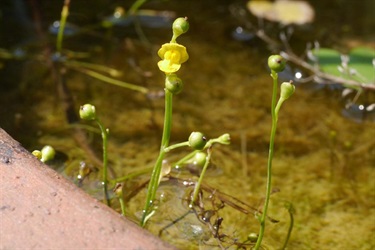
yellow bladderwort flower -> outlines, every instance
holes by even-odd
[[[163,60],[158,62],[158,66],[160,70],[168,74],[173,73],[179,70],[181,66],[181,64],[187,61],[189,57],[187,52],[185,46],[181,45],[177,43],[167,43],[162,45],[158,52],[159,57]]]

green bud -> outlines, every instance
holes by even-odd
[[[227,133],[222,135],[218,138],[218,142],[225,145],[229,145],[230,143],[230,135]]]
[[[202,150],[206,144],[207,140],[203,133],[199,132],[192,132],[190,136],[189,137],[188,142],[189,140],[189,146],[196,150]]]
[[[179,17],[181,18],[178,18],[174,21],[172,26],[173,32],[173,36],[176,37],[177,37],[184,33],[188,31],[189,27],[189,24],[187,20],[187,17],[183,18],[184,17]]]
[[[42,152],[39,150],[35,150],[31,153],[39,160],[41,160],[42,156]]]
[[[253,243],[255,243],[257,241],[258,237],[259,236],[255,233],[250,233],[248,236],[248,240]]]
[[[277,73],[282,72],[285,68],[286,64],[286,60],[282,57],[279,55],[271,55],[268,59],[268,64],[269,68]]]
[[[54,148],[48,145],[46,146],[44,146],[41,151],[42,156],[40,160],[43,162],[45,162],[51,160],[55,157],[55,152]]]
[[[165,84],[165,88],[170,92],[173,94],[177,94],[181,92],[183,88],[183,83],[181,79],[175,74],[168,74],[166,77]]]
[[[292,83],[292,81],[288,82],[284,82],[281,84],[281,88],[280,97],[281,98],[284,100],[286,100],[291,96],[292,96],[295,91],[295,87]]]
[[[207,154],[203,152],[197,152],[194,157],[193,160],[193,164],[198,166],[203,167],[205,165],[206,161]]]
[[[79,111],[80,117],[81,119],[86,120],[95,120],[96,118],[96,111],[95,106],[94,106],[90,104],[86,104],[82,106],[81,106]]]

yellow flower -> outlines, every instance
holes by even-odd
[[[158,52],[159,57],[163,60],[158,62],[158,66],[160,70],[166,73],[173,73],[179,70],[181,66],[181,64],[187,61],[189,57],[187,52],[185,46],[181,45],[177,43],[167,43],[162,45]]]

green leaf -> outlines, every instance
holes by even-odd
[[[321,49],[316,49],[313,51],[314,57],[315,55],[318,59],[318,63],[321,70],[326,73],[332,75],[339,77],[342,77],[342,75],[338,68],[341,64],[341,56],[340,52],[337,51],[332,49],[326,48],[319,48]]]
[[[341,53],[333,49],[327,48],[322,48],[314,50],[313,53],[318,59],[318,64],[321,70],[326,73],[334,76],[352,80],[356,81],[360,83],[369,84],[375,84],[375,71],[373,63],[375,56],[375,50],[370,48],[364,47],[356,47],[349,52],[349,57],[348,70],[340,71],[338,67],[342,67]]]
[[[372,61],[375,57],[375,50],[370,48],[362,47],[359,47],[352,49],[349,55],[350,56],[349,67],[357,71],[358,75],[353,75],[353,79],[360,82],[371,84],[375,84],[375,69],[373,63],[372,65]]]

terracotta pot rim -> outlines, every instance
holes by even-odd
[[[0,173],[1,181],[0,204],[0,249],[31,248],[97,249],[102,248],[111,249],[176,249],[145,230],[133,223],[102,203],[94,199],[68,180],[38,160],[5,132],[0,127]]]

